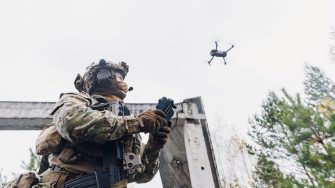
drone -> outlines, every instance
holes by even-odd
[[[226,62],[225,57],[227,56],[227,52],[233,48],[234,46],[233,44],[229,49],[225,51],[221,51],[217,50],[218,45],[217,41],[215,41],[215,45],[216,45],[215,49],[211,50],[210,55],[213,57],[208,62],[209,66],[214,57],[222,57],[224,61],[225,66],[226,64]]]

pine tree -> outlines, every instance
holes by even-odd
[[[306,78],[304,82],[304,86],[305,94],[307,95],[308,99],[307,99],[311,104],[315,104],[318,102],[323,99],[334,100],[334,85],[332,81],[327,77],[323,71],[322,71],[317,67],[311,66],[307,66],[306,64],[305,68],[305,72]]]
[[[334,136],[335,130],[335,117],[334,86],[330,79],[317,67],[306,66],[305,71],[306,75],[306,79],[304,83],[305,87],[306,100],[303,102],[299,94],[292,96],[283,88],[281,97],[271,91],[262,106],[262,114],[253,116],[255,117],[250,121],[252,128],[249,134],[256,144],[253,151],[257,157],[258,162],[256,167],[255,176],[261,186],[266,185],[272,187],[328,187],[335,186],[335,140]]]

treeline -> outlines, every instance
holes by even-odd
[[[304,93],[303,98],[300,94],[290,95],[284,88],[280,93],[270,92],[262,105],[262,112],[256,115],[250,120],[251,128],[249,134],[254,142],[249,145],[249,153],[256,156],[257,162],[254,173],[254,187],[335,187],[335,99],[335,86],[331,79],[322,71],[317,67],[305,65],[305,70]]]

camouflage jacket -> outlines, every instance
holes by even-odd
[[[118,116],[107,110],[93,110],[92,106],[98,102],[97,98],[101,98],[103,96],[90,96],[80,93],[67,93],[61,95],[60,99],[56,104],[54,109],[51,114],[53,115],[53,122],[61,136],[66,140],[66,143],[62,150],[51,155],[50,163],[61,167],[73,173],[91,173],[96,170],[102,168],[102,148],[104,143],[111,140],[124,139],[132,135],[127,134],[127,127],[125,124],[125,119],[134,119],[135,122],[137,117],[131,116]],[[137,174],[127,181],[130,182],[144,183],[150,181],[158,171],[159,165],[159,151],[149,151],[142,142],[140,136],[136,136],[141,144],[140,149],[140,153],[141,161],[144,166],[143,172]],[[132,145],[132,143],[128,143],[128,147]]]

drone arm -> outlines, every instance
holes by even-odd
[[[209,66],[212,60],[213,60],[214,56],[211,56],[213,57],[209,60],[211,61],[208,61]]]
[[[233,45],[227,50],[225,51],[227,52],[233,48],[235,46]]]

